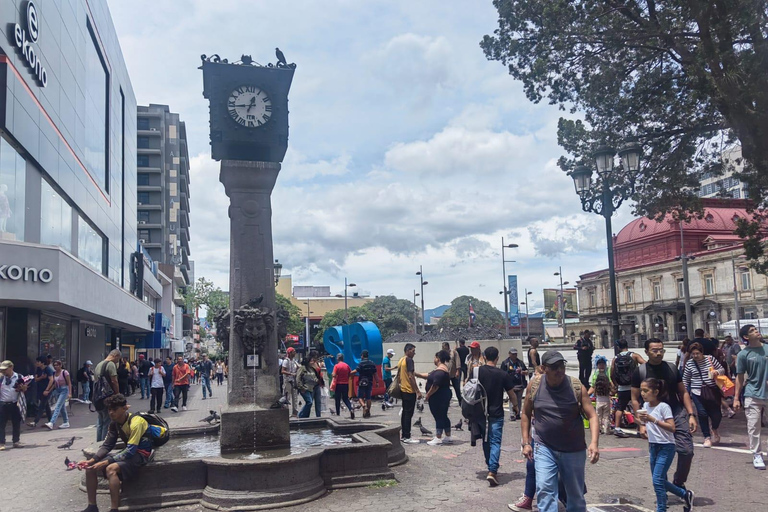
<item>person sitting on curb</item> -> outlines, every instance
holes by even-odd
[[[86,484],[88,499],[88,505],[82,512],[98,512],[96,501],[99,474],[108,480],[111,502],[110,512],[117,512],[119,508],[120,489],[121,483],[136,478],[140,469],[151,459],[153,448],[152,441],[146,434],[150,426],[141,416],[130,414],[126,398],[121,394],[115,394],[105,399],[104,403],[111,420],[106,439],[95,455],[91,458],[78,464],[86,466]],[[114,455],[110,455],[119,437],[125,444],[125,448]],[[152,428],[165,430],[161,427],[153,426]]]

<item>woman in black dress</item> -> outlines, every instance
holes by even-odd
[[[451,382],[448,367],[451,357],[447,351],[441,350],[435,354],[434,363],[437,367],[427,377],[425,401],[427,401],[431,412],[435,420],[436,426],[436,437],[427,443],[433,446],[452,442],[451,433],[451,425],[448,415],[448,410],[451,397]]]

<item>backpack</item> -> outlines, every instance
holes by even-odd
[[[115,393],[114,392],[106,369],[109,364],[115,364],[111,361],[107,361],[101,366],[99,375],[94,383],[92,393],[92,405],[96,411],[100,411],[104,409],[104,400]]]
[[[637,365],[633,357],[631,351],[627,353],[618,355],[615,360],[614,365],[614,374],[616,381],[619,385],[630,385],[632,375]]]
[[[149,424],[149,427],[143,436],[150,439],[154,448],[164,445],[170,438],[170,430],[167,422],[161,417],[152,413],[139,412],[130,415],[129,420],[129,424],[133,417],[139,416]]]
[[[583,416],[582,397],[582,384],[576,377],[565,376],[570,379],[571,385],[581,413]],[[534,399],[539,388],[542,378],[545,378],[541,375],[537,375],[531,380],[530,385],[529,393],[532,401]]]
[[[484,400],[485,400],[486,392],[484,387],[479,381],[479,367],[475,367],[472,372],[472,376],[465,384],[462,391],[462,399],[469,405],[474,405]]]

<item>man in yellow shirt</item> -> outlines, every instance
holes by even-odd
[[[407,343],[404,348],[405,356],[401,358],[398,364],[398,369],[397,378],[400,379],[401,396],[403,410],[401,417],[401,442],[409,444],[418,444],[419,440],[411,439],[411,426],[417,400],[423,396],[416,382],[416,376],[424,377],[415,373],[413,360],[416,350],[415,344]]]

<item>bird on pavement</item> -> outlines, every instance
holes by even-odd
[[[210,415],[205,418],[200,420],[200,422],[206,422],[210,424],[215,421],[220,421],[220,417],[218,413],[217,412],[213,410],[209,410]]]
[[[463,431],[462,425],[462,421],[460,419],[459,422],[455,425],[453,426],[454,430],[461,431]]]
[[[426,428],[422,425],[419,425],[420,430],[422,435],[427,436],[432,436],[433,434],[433,432]]]
[[[72,437],[71,439],[62,445],[58,446],[59,449],[65,449],[69,450],[73,444],[76,438],[77,437]]]
[[[65,461],[65,466],[69,469],[71,462],[69,458],[67,457],[66,456],[64,463]]]
[[[279,65],[281,64],[286,65],[287,63],[286,59],[283,53],[279,48],[275,48],[275,52],[277,59],[277,64]]]
[[[422,426],[422,417],[420,416],[417,421],[413,423],[413,426]]]

